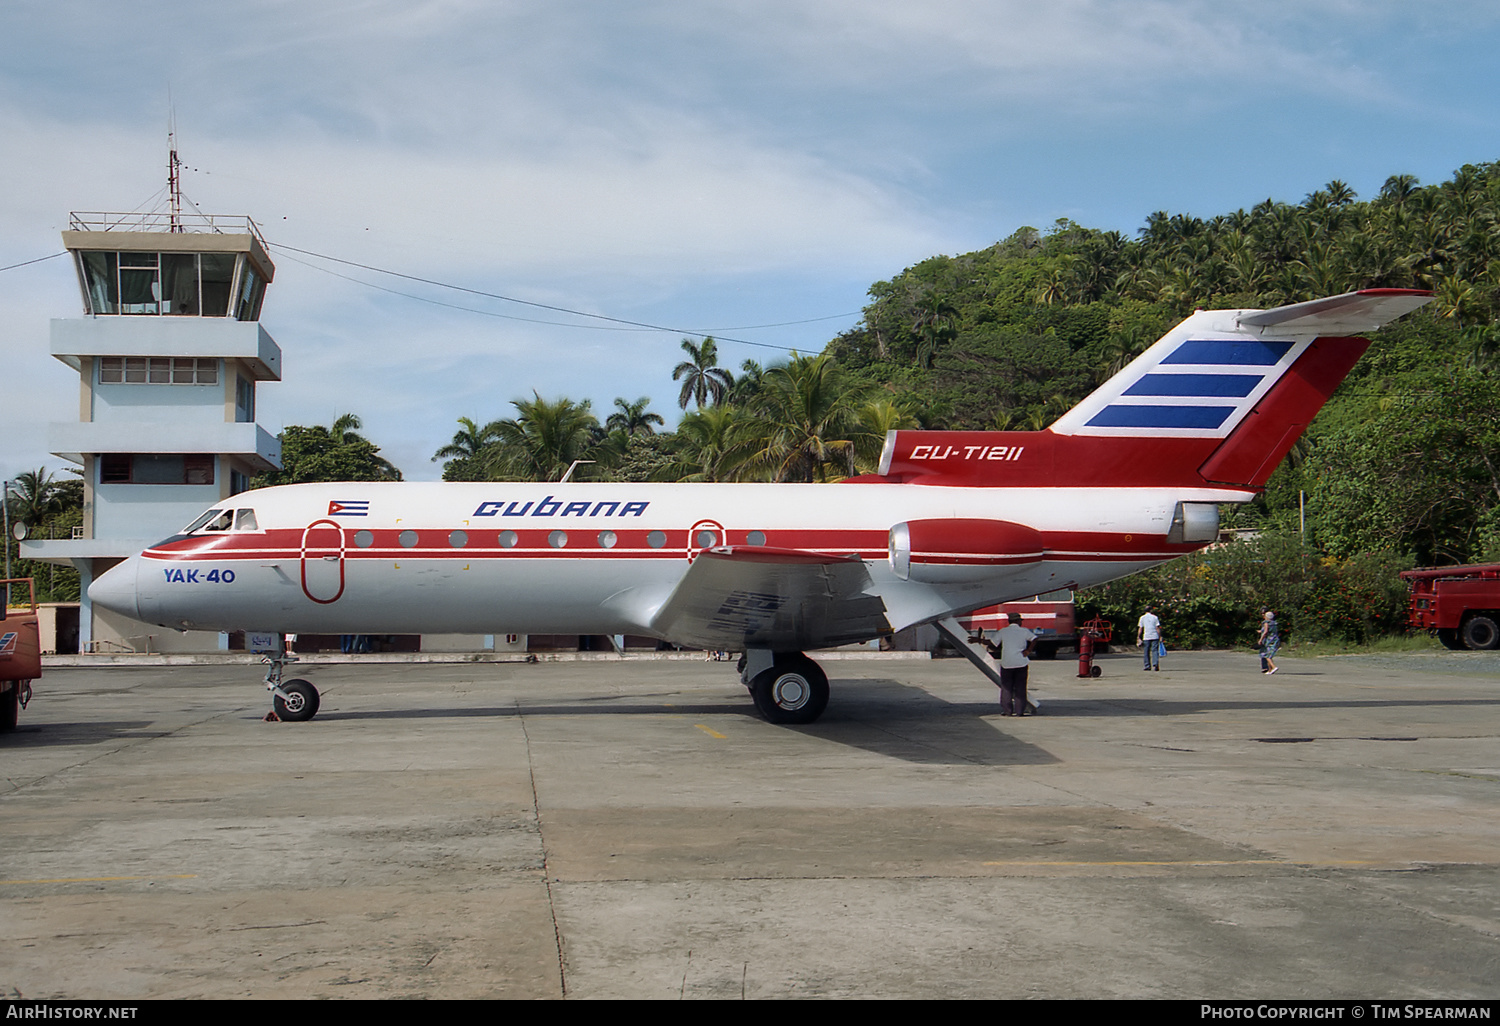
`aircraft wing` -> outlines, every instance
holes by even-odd
[[[861,558],[798,550],[743,546],[709,548],[701,552],[652,620],[651,628],[676,643],[708,648],[737,649],[748,645],[782,651],[796,651],[865,640],[891,631],[882,600],[869,592],[873,583]]]

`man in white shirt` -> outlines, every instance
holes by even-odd
[[[986,640],[985,645],[1000,662],[1001,716],[1027,716],[1027,685],[1029,658],[1033,653],[1035,638],[1033,632],[1021,626],[1021,617],[1014,613],[1008,613],[1009,625],[997,633],[998,645]]]
[[[1138,622],[1138,636],[1137,643],[1141,646],[1143,654],[1143,671],[1159,671],[1160,621],[1155,612],[1156,607],[1152,605]]]

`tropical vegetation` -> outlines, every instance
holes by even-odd
[[[871,287],[860,321],[836,337],[768,365],[745,359],[737,371],[719,364],[722,339],[685,337],[670,379],[682,416],[672,431],[647,397],[617,399],[602,423],[587,401],[533,395],[511,400],[512,414],[491,420],[460,416],[453,439],[434,454],[448,480],[620,480],[832,482],[875,470],[886,432],[901,428],[1032,430],[1044,428],[1196,308],[1262,308],[1363,288],[1425,288],[1437,297],[1429,306],[1372,336],[1374,345],[1253,504],[1225,510],[1225,525],[1253,537],[1087,593],[1084,606],[1133,621],[1146,601],[1156,601],[1193,642],[1221,642],[1243,634],[1265,604],[1276,604],[1292,635],[1361,638],[1400,628],[1402,596],[1394,576],[1399,567],[1500,559],[1500,164],[1478,164],[1430,186],[1398,173],[1368,200],[1336,180],[1292,203],[1270,198],[1248,209],[1207,217],[1161,211],[1150,214],[1134,237],[1060,220],[1045,230],[1024,226],[982,251],[930,257]],[[257,478],[256,485],[308,480],[399,480],[348,414],[329,427],[288,427],[282,437],[285,470]]]

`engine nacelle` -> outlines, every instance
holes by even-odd
[[[1011,522],[985,519],[930,519],[905,522],[894,526],[889,532],[889,558],[893,571],[900,579],[929,583],[964,583],[982,580],[1004,570],[1022,569],[1040,563],[1044,554],[1043,538],[1035,529]]]

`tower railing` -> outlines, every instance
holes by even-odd
[[[120,231],[133,232],[198,233],[225,234],[250,234],[256,238],[264,249],[267,245],[259,227],[250,217],[206,214],[194,211],[175,214],[166,211],[121,213],[112,212],[78,211],[69,214],[69,229],[73,231],[98,232]]]

